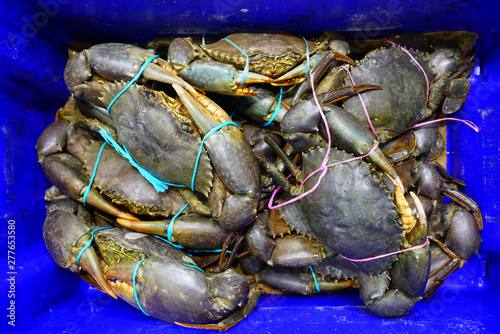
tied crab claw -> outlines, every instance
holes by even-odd
[[[360,295],[367,307],[375,314],[382,317],[399,317],[408,314],[418,300],[420,300],[425,288],[430,269],[430,257],[431,253],[427,237],[427,232],[428,228],[424,209],[417,196],[411,192],[412,197],[417,208],[418,214],[418,218],[416,223],[411,230],[407,230],[403,243],[404,249],[412,249],[398,254],[398,260],[393,264],[392,268],[385,271],[378,275],[371,276],[360,270],[359,277]]]
[[[116,217],[133,220],[137,220],[137,218],[106,201],[102,195],[90,185],[90,176],[85,172],[84,163],[76,157],[68,152],[67,141],[71,138],[75,125],[65,120],[60,120],[51,124],[43,131],[38,140],[36,146],[37,152],[39,156],[39,161],[46,176],[59,190],[67,196],[79,202],[83,202],[84,195],[87,191],[86,202],[93,207]]]
[[[113,81],[130,80],[134,78],[143,64],[154,55],[148,51],[139,47],[131,45],[118,43],[106,43],[93,46],[80,52],[75,52],[71,54],[64,71],[64,79],[67,87],[72,93],[77,85],[90,81],[96,75],[108,80]],[[141,80],[148,80],[172,84],[177,84],[182,86],[189,91],[194,93],[194,89],[181,78],[177,74],[169,62],[160,58],[156,58],[147,66],[141,76]]]
[[[95,223],[93,215],[84,207],[80,204],[70,199],[64,199],[51,202],[47,207],[47,215],[43,227],[43,237],[48,251],[55,263],[62,268],[66,268],[78,274],[84,279],[95,286],[100,290],[107,293],[115,299],[118,298],[111,288],[108,281],[101,268],[95,250],[91,247],[86,247],[90,241],[91,232],[97,228],[104,227]]]

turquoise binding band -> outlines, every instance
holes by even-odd
[[[97,231],[106,229],[111,228],[113,228],[113,226],[106,226],[108,227],[103,227],[95,229],[91,232],[91,237],[87,244],[85,246],[79,253],[76,260],[76,262],[79,266],[80,259],[85,250],[91,246],[94,237],[94,233]]]
[[[191,190],[195,191],[194,190],[194,186],[197,169],[199,164],[199,160],[201,156],[204,143],[207,138],[214,133],[218,131],[224,127],[228,125],[233,125],[237,127],[239,130],[239,126],[236,123],[232,122],[223,122],[209,131],[204,137],[201,142],[200,147],[196,160],[191,184]]]
[[[306,75],[305,73],[304,77],[307,77],[310,71],[310,67],[309,50],[308,43],[306,39],[301,35],[300,36],[304,41],[306,45],[306,54],[307,70]]]
[[[150,316],[149,314],[145,312],[145,311],[142,307],[137,295],[136,286],[136,277],[138,269],[140,264],[146,260],[147,259],[142,259],[144,260],[139,261],[136,266],[133,273],[133,290],[135,299],[140,309],[146,316]]]
[[[122,94],[136,81],[137,81],[146,68],[154,59],[159,57],[159,55],[154,55],[145,61],[141,67],[139,71],[133,79],[129,81],[129,82],[120,93],[118,93],[110,103],[107,108],[108,115],[109,113],[110,115],[110,109],[111,107]]]
[[[167,243],[176,248],[180,249],[184,249],[185,247],[179,244],[176,244],[164,238],[157,235],[152,235],[155,237]],[[186,254],[190,256],[192,255],[188,254]]]
[[[207,31],[203,33],[202,38],[202,44],[203,46],[206,45],[205,42],[205,35],[207,34],[216,35],[220,37],[222,37],[222,35],[216,32],[208,31]]]
[[[274,120],[275,118],[278,114],[281,108],[281,104],[283,91],[283,86],[281,86],[279,98],[278,103],[270,119],[265,123],[262,125],[265,127],[269,126]]]
[[[186,264],[184,263],[185,266],[190,267],[196,269],[200,271],[204,274],[206,273],[203,271],[204,270],[194,265]]]
[[[187,202],[182,209],[174,215],[169,224],[167,231],[167,239],[171,242],[173,243],[172,239],[173,233],[173,225],[176,218],[187,208],[189,204]]]
[[[230,40],[226,38],[222,38],[221,40],[223,40],[229,43],[233,46],[241,53],[246,57],[246,62],[243,75],[243,79],[241,83],[241,85],[244,85],[246,81],[248,75],[249,69],[249,57],[246,52],[245,52],[236,44]]]
[[[105,141],[101,147],[101,148],[97,157],[93,172],[89,182],[89,184],[83,195],[83,197],[82,201],[83,205],[86,205],[86,199],[91,189],[96,173],[98,165],[100,159],[104,148],[107,143]]]
[[[113,138],[109,132],[102,129],[99,132],[106,141],[109,144],[123,157],[127,159],[131,165],[135,167],[141,174],[144,178],[152,184],[157,192],[162,192],[168,189],[169,186],[181,187],[185,187],[184,185],[180,185],[167,182],[159,179],[143,168],[136,162],[125,147],[122,148]]]
[[[317,280],[316,276],[312,267],[313,266],[309,266],[310,270],[312,274],[313,279],[314,279],[315,288],[318,293],[321,292],[318,281]]]

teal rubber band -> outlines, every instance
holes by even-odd
[[[86,205],[86,199],[91,189],[91,184],[92,186],[95,177],[99,161],[104,148],[107,143],[108,142],[104,142],[101,148],[97,157],[93,172],[89,182],[89,184],[83,195],[83,199],[82,201],[83,205]]]
[[[236,123],[232,122],[223,122],[209,131],[204,137],[201,142],[200,147],[196,160],[192,178],[191,186],[191,190],[195,191],[194,190],[194,186],[197,169],[199,164],[199,160],[201,156],[204,143],[207,138],[214,133],[218,131],[225,126],[229,125],[233,125],[237,127],[239,130],[239,126]]]
[[[116,101],[133,83],[138,80],[138,79],[146,68],[154,59],[159,57],[159,55],[154,55],[145,61],[134,78],[131,80],[129,82],[120,93],[118,93],[110,103],[107,108],[107,111],[110,116],[110,109],[111,107]]]
[[[207,31],[203,33],[202,38],[202,45],[206,45],[205,42],[205,35],[207,34],[216,35],[220,37],[222,36],[222,35],[216,32],[208,31]]]
[[[182,209],[174,215],[169,224],[167,231],[167,239],[171,242],[172,242],[173,230],[173,224],[176,218],[187,208],[189,204],[187,202]]]
[[[205,272],[200,268],[194,265],[186,264],[184,264],[185,266],[190,267],[196,269],[200,271],[204,274]]]
[[[281,86],[279,98],[278,103],[270,119],[265,123],[262,125],[265,127],[269,126],[274,120],[275,118],[278,114],[281,108],[281,104],[283,91],[283,86]]]
[[[144,178],[152,184],[157,192],[162,192],[166,190],[171,186],[178,187],[185,187],[184,185],[180,185],[167,182],[159,179],[143,168],[136,162],[125,147],[122,148],[113,138],[109,132],[102,129],[99,132],[106,142],[112,146],[120,155],[128,160],[130,164],[138,170]]]
[[[222,249],[208,250],[201,250],[191,249],[186,250],[189,252],[210,252],[217,253],[222,252]],[[225,252],[230,253],[232,252],[228,250]]]
[[[155,235],[153,236],[167,243],[176,248],[180,249],[184,249],[185,247],[179,244],[176,244],[164,238],[157,235]],[[190,254],[187,255],[191,256]]]
[[[226,38],[222,38],[221,40],[223,40],[231,44],[232,45],[241,53],[246,57],[246,64],[244,70],[243,79],[241,83],[241,85],[244,85],[246,81],[248,75],[249,69],[249,57],[246,52],[245,52],[236,44],[230,40]]]
[[[79,265],[80,259],[83,254],[84,251],[91,246],[94,237],[94,233],[97,231],[106,229],[115,227],[113,226],[106,226],[108,227],[103,227],[95,229],[91,232],[91,237],[87,244],[86,245],[79,253],[76,260],[76,264]]]
[[[136,286],[136,277],[139,266],[142,262],[146,260],[147,259],[142,259],[144,260],[139,261],[136,266],[133,273],[133,290],[135,299],[140,309],[146,316],[150,316],[149,314],[145,312],[145,311],[142,307],[137,295]]]
[[[318,293],[321,292],[318,281],[317,280],[316,276],[312,267],[313,266],[309,266],[310,269],[314,280],[315,286],[315,288]]]
[[[304,41],[306,45],[306,57],[307,67],[307,71],[304,77],[307,77],[310,71],[310,64],[309,53],[309,49],[307,41],[301,34],[300,36]]]

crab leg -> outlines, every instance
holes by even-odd
[[[272,85],[277,86],[298,84],[306,80],[307,68],[308,66],[307,61],[302,64],[296,67],[287,73],[274,80]],[[310,57],[309,62],[309,67],[316,68],[321,61],[326,56],[330,64],[335,60],[351,64],[351,65],[356,66],[356,63],[349,57],[338,52],[334,51],[325,51],[316,54]],[[329,66],[322,65],[321,68],[323,74]]]

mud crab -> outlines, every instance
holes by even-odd
[[[402,133],[421,120],[429,117],[442,105],[443,112],[452,113],[461,107],[470,89],[470,84],[467,79],[473,56],[469,54],[470,50],[462,52],[458,47],[454,45],[448,45],[436,46],[432,52],[426,52],[409,49],[408,51],[418,63],[417,65],[400,46],[394,45],[379,48],[370,52],[359,62],[357,67],[350,68],[351,77],[345,76],[345,85],[369,83],[380,86],[384,90],[365,92],[362,96],[371,120],[379,138],[382,143]],[[368,123],[359,98],[353,97],[344,102],[343,107],[367,125]],[[474,41],[476,36],[467,36]],[[411,44],[402,46],[411,48]]]
[[[69,199],[49,203],[47,216],[44,226],[44,237],[49,253],[58,265],[76,272],[98,287],[114,297],[119,297],[145,313],[165,321],[187,326],[225,330],[248,314],[255,305],[257,295],[250,295],[250,285],[246,278],[230,270],[219,274],[207,276],[186,254],[155,237],[119,228],[98,228],[91,213],[82,206]],[[203,325],[226,318],[220,324]],[[96,246],[91,246],[92,238]],[[236,310],[248,301],[243,308]]]
[[[335,51],[336,59],[352,63],[351,59],[344,55],[349,52],[348,44],[341,36],[332,32],[327,32],[315,41],[308,41],[299,37],[282,34],[260,33],[238,33],[230,35],[218,42],[206,45],[197,45],[189,38],[178,38],[169,45],[168,58],[170,62],[183,78],[195,86],[205,90],[230,95],[257,95],[257,90],[246,88],[245,84],[258,83],[271,83],[277,85],[288,85],[301,82],[307,72],[307,66],[315,66],[326,53],[329,48]],[[248,74],[242,70],[247,62],[247,58],[241,51],[248,55]],[[311,54],[310,65],[303,62]]]
[[[134,84],[110,107],[110,114],[119,137],[123,145],[138,164],[159,179],[178,185],[191,188],[210,198],[216,197],[213,201],[220,204],[212,206],[212,213],[225,227],[236,230],[251,222],[256,214],[256,204],[260,196],[260,176],[258,167],[249,145],[239,129],[231,125],[223,128],[204,139],[204,148],[200,149],[202,142],[202,136],[224,122],[232,121],[222,109],[208,110],[194,97],[180,86],[174,84],[183,104],[162,92]],[[116,83],[103,83],[99,85],[82,84],[75,87],[75,96],[92,101],[96,95],[107,107],[126,85],[125,81]],[[184,196],[188,199],[193,196]]]

